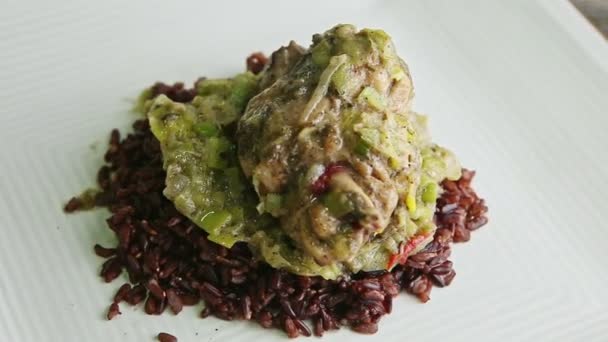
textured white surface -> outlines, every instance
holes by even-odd
[[[122,316],[109,323],[102,318],[117,284],[105,285],[96,274],[102,260],[92,254],[92,244],[113,239],[104,226],[104,211],[66,216],[60,210],[63,200],[93,183],[110,128],[126,128],[133,117],[126,113],[139,90],[155,80],[194,80],[198,75],[223,76],[242,70],[247,53],[258,50],[268,52],[292,38],[306,45],[311,35],[339,22],[383,28],[393,35],[400,53],[410,64],[417,91],[415,109],[430,114],[433,137],[457,152],[465,166],[479,170],[475,186],[490,205],[491,224],[475,233],[470,244],[456,246],[453,257],[458,275],[450,288],[433,290],[431,302],[423,305],[404,295],[396,300],[394,313],[382,320],[379,333],[371,338],[342,331],[327,334],[324,340],[380,341],[604,341],[608,340],[608,231],[606,216],[608,208],[608,88],[607,47],[565,1],[416,1],[280,1],[214,2],[213,8],[204,2],[128,1],[13,3],[0,10],[0,141],[4,147],[0,152],[0,341],[151,341],[160,330],[174,333],[181,341],[286,340],[282,334],[264,330],[253,324],[197,319],[197,310],[189,309],[176,317],[169,313],[156,318],[124,305]]]

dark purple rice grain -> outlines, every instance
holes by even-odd
[[[320,315],[322,320],[324,330],[328,330],[332,329],[333,325],[333,319],[327,312],[323,307],[320,311]]]
[[[437,256],[437,253],[433,252],[420,252],[416,254],[411,256],[409,259],[410,260],[418,262],[427,262],[431,259]]]
[[[132,230],[130,225],[128,224],[122,224],[119,229],[118,231],[119,247],[123,249],[128,249],[131,238],[131,232]]]
[[[158,233],[156,230],[151,227],[147,220],[141,220],[140,223],[141,227],[144,231],[150,235],[157,235]]]
[[[289,338],[294,338],[299,336],[299,331],[295,324],[293,319],[290,317],[285,317],[283,327]]]
[[[325,330],[323,326],[323,323],[322,318],[318,318],[314,320],[313,327],[314,335],[318,337],[322,337]]]
[[[175,207],[162,194],[165,175],[158,141],[151,134],[147,120],[138,120],[133,125],[134,131],[121,141],[118,131],[112,131],[110,146],[104,157],[108,163],[98,171],[98,184],[103,191],[96,196],[96,204],[110,208],[112,215],[107,221],[109,228],[118,235],[118,249],[95,246],[95,253],[108,259],[102,267],[101,275],[108,282],[116,278],[124,267],[134,285],[130,290],[123,284],[115,297],[133,305],[144,302],[145,313],[159,314],[168,306],[177,314],[184,305],[194,305],[203,299],[205,306],[201,313],[201,318],[211,314],[226,320],[238,318],[255,320],[265,328],[282,328],[290,335],[321,336],[326,331],[348,326],[361,333],[376,332],[379,319],[392,310],[392,298],[403,290],[413,294],[423,301],[428,300],[432,286],[447,286],[455,276],[449,257],[451,243],[469,240],[471,231],[487,223],[487,206],[469,186],[475,173],[465,170],[460,180],[442,182],[444,191],[438,201],[435,217],[438,227],[433,242],[418,254],[410,257],[405,266],[399,264],[390,272],[372,272],[356,274],[352,278],[329,281],[316,277],[298,276],[270,268],[265,264],[254,260],[246,245],[237,244],[229,250],[207,240],[205,233],[176,211]],[[193,93],[179,85],[155,85],[155,92],[185,100]],[[70,210],[80,209],[75,199]],[[312,330],[305,324],[304,320],[312,320]]]
[[[434,285],[440,287],[444,287],[450,285],[456,274],[454,270],[450,269],[447,273],[431,273],[430,276],[431,280],[432,280]]]
[[[159,264],[159,251],[157,250],[149,250],[148,252],[144,254],[144,268],[143,266],[144,273],[149,274],[157,273],[159,270],[160,265]],[[153,236],[149,237],[152,238]]]
[[[293,321],[296,326],[301,334],[308,337],[312,335],[312,333],[310,329],[302,320],[298,319],[294,319]]]
[[[481,216],[482,217],[477,217],[468,221],[466,224],[466,229],[471,230],[475,230],[481,227],[486,224],[487,224],[488,220],[487,217]]]
[[[247,280],[247,276],[246,271],[248,270],[232,269],[231,272],[230,278],[230,282],[234,284],[241,284],[245,282]]]
[[[188,294],[180,294],[180,299],[183,305],[186,306],[192,306],[198,304],[200,300],[200,297],[196,295]]]
[[[139,277],[141,274],[141,267],[139,262],[136,257],[132,254],[128,254],[126,258],[126,264],[125,266],[129,274],[133,274],[134,276]],[[136,247],[140,248],[139,246]]]
[[[136,305],[142,302],[146,297],[147,291],[145,287],[141,284],[135,286],[124,296],[124,300],[131,305]]]
[[[178,102],[189,102],[195,97],[196,93],[196,89],[194,88],[189,89],[185,88],[183,83],[179,82],[175,83],[172,85],[168,85],[161,82],[157,82],[157,83],[153,85],[151,89],[153,98],[163,93],[172,100]]]
[[[454,227],[453,240],[455,242],[466,242],[470,240],[470,230],[466,229],[466,227],[462,225],[456,225],[458,226]]]
[[[83,204],[83,202],[80,198],[76,197],[72,197],[67,203],[64,207],[64,211],[68,213],[74,212],[82,208]]]
[[[290,317],[295,318],[296,316],[296,314],[292,307],[290,302],[286,299],[284,299],[284,298],[280,300],[280,304],[282,308],[284,313]]]
[[[110,282],[117,278],[121,274],[122,270],[122,265],[119,258],[115,257],[107,260],[102,266],[101,273],[102,278],[103,277],[105,282]]]
[[[252,54],[247,58],[246,62],[247,70],[252,72],[252,73],[256,74],[260,73],[268,62],[268,58],[262,53],[261,52],[257,52]]]
[[[157,280],[153,278],[151,278],[145,285],[149,292],[149,293],[155,297],[160,300],[164,300],[166,296],[165,292],[160,286]]]
[[[352,326],[352,329],[357,332],[365,334],[373,334],[377,332],[378,328],[378,327],[377,323],[362,323],[360,324],[356,324]]]
[[[119,303],[124,300],[127,295],[131,289],[131,284],[127,283],[125,283],[119,288],[114,297],[114,303]]]
[[[387,314],[390,314],[392,311],[392,297],[388,296],[386,296],[383,302],[384,310]]]
[[[169,228],[173,227],[179,224],[182,220],[182,218],[178,216],[174,216],[176,217],[173,217],[167,221],[166,226]]]
[[[116,249],[114,248],[106,248],[98,244],[97,243],[94,247],[95,254],[99,256],[104,258],[108,258],[114,256],[116,253]]]
[[[259,311],[258,315],[257,316],[257,320],[260,325],[265,328],[271,328],[273,323],[272,320],[273,318],[270,312],[263,310],[265,311]]]
[[[362,293],[361,296],[362,299],[368,301],[374,301],[381,302],[385,299],[385,294],[377,290],[370,290]]]
[[[211,295],[219,298],[222,297],[222,292],[217,288],[211,284],[207,282],[203,282],[200,290]]]
[[[146,300],[144,307],[145,312],[150,315],[160,315],[164,310],[166,305],[166,301],[164,299],[160,299],[150,294]]]
[[[157,337],[159,342],[177,342],[178,340],[176,337],[170,334],[164,332],[160,332]]]
[[[244,319],[249,320],[251,319],[252,315],[251,304],[251,300],[250,296],[246,295],[244,296],[243,296],[241,300],[242,314]]]
[[[332,308],[339,304],[343,302],[348,298],[348,294],[343,292],[339,292],[334,295],[329,297],[327,301],[325,302],[325,306],[329,308]]]
[[[209,316],[211,313],[211,309],[210,311],[209,307],[205,307],[201,312],[200,315],[201,318],[205,318]]]
[[[169,307],[174,314],[177,314],[182,311],[183,307],[182,299],[180,297],[175,289],[171,288],[166,291],[167,303]]]
[[[417,296],[422,302],[426,302],[430,299],[429,295],[432,288],[432,284],[427,275],[421,274],[412,281],[407,289],[407,291]]]
[[[108,310],[107,317],[108,320],[112,320],[116,316],[121,314],[118,304],[115,302],[113,302],[110,306]]]

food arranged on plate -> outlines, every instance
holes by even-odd
[[[134,131],[121,141],[119,131],[113,130],[105,159],[107,164],[98,171],[98,187],[70,200],[64,209],[69,212],[96,206],[109,208],[112,215],[106,222],[119,238],[116,248],[94,247],[97,254],[107,259],[100,273],[109,283],[126,270],[130,281],[121,286],[108,313],[109,320],[119,314],[119,303],[137,304],[144,301],[145,313],[160,314],[167,307],[178,314],[184,306],[204,301],[203,317],[213,315],[226,320],[239,319],[255,320],[265,328],[281,328],[290,336],[318,334],[345,325],[360,333],[375,333],[381,316],[391,312],[392,300],[402,289],[428,301],[432,286],[448,286],[455,274],[449,256],[451,242],[468,241],[471,232],[487,223],[485,202],[470,187],[474,172],[462,169],[454,153],[432,142],[425,116],[412,111],[414,88],[408,67],[397,54],[391,38],[382,30],[357,29],[351,25],[338,25],[322,34],[315,34],[309,49],[292,42],[272,53],[269,59],[259,52],[247,58],[248,71],[225,79],[199,79],[190,90],[180,83],[170,86],[160,82],[142,92],[136,108],[143,116],[133,124]]]

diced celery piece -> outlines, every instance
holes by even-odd
[[[435,203],[436,200],[438,195],[438,188],[436,183],[432,182],[433,183],[429,183],[425,186],[421,196],[422,200],[426,203]]]
[[[243,191],[245,187],[241,178],[239,169],[235,167],[231,167],[224,170],[224,174],[226,177],[226,181],[228,186],[228,190],[231,194],[235,195],[239,194]]]
[[[321,67],[325,67],[329,62],[331,55],[331,46],[327,40],[323,40],[313,48],[312,51],[312,60],[314,64]]]
[[[349,254],[351,250],[351,245],[352,239],[349,237],[342,234],[335,236],[335,245],[334,252],[337,258],[346,258]]]
[[[230,102],[235,106],[238,111],[243,110],[246,105],[248,101],[255,93],[257,89],[257,80],[253,74],[249,72],[240,74],[233,78],[233,83],[230,98]]]
[[[229,210],[232,216],[232,221],[235,222],[243,222],[245,218],[244,213],[244,209],[241,207],[231,207]]]
[[[334,191],[330,192],[322,198],[322,202],[333,216],[339,218],[345,215],[354,211],[355,207],[352,201],[348,198],[346,194]]]
[[[389,41],[390,43],[390,38],[386,32],[382,30],[376,29],[363,29],[362,32],[367,34],[368,37],[375,43],[378,48],[383,48]]]
[[[270,193],[266,195],[265,200],[265,211],[270,213],[274,216],[278,216],[278,213],[282,207],[282,202],[283,200],[281,194]]]
[[[223,207],[225,202],[226,196],[225,192],[215,191],[211,194],[211,200],[215,207]]]
[[[206,137],[212,137],[217,136],[219,131],[217,126],[214,124],[210,122],[201,122],[201,123],[196,124],[195,129],[201,136]]]
[[[231,144],[224,138],[212,137],[207,140],[208,156],[207,163],[209,167],[219,169],[224,169],[227,165],[227,160],[224,159],[221,154],[229,150]]]
[[[361,92],[357,98],[361,101],[365,101],[371,106],[378,110],[384,110],[386,107],[386,99],[382,95],[378,93],[376,89],[372,87],[365,87]]]
[[[231,84],[229,79],[204,79],[197,82],[196,87],[198,95],[208,95],[225,94],[231,92]]]
[[[389,73],[391,76],[395,81],[399,81],[405,77],[406,77],[406,74],[401,66],[397,65],[394,65],[389,71]]]
[[[230,248],[237,242],[242,240],[242,236],[238,235],[222,234],[218,235],[210,235],[208,236],[208,240],[228,248]]]
[[[211,235],[215,235],[219,234],[221,228],[225,225],[231,220],[232,216],[229,211],[225,210],[219,210],[221,211],[210,212],[202,218],[201,222],[201,226]]]
[[[368,143],[362,139],[358,139],[358,140],[354,148],[355,153],[356,153],[361,156],[365,156],[368,154],[370,147]]]
[[[443,173],[446,168],[445,161],[435,156],[431,155],[428,157],[423,158],[422,168],[426,170],[435,170]]]
[[[381,143],[381,136],[380,132],[376,129],[370,128],[361,128],[363,129],[359,129],[359,133],[362,140],[370,146],[370,147],[379,148],[379,147]]]
[[[334,87],[339,93],[343,95],[346,91],[349,84],[349,64],[344,64],[338,68],[332,77],[332,83]]]
[[[364,62],[365,58],[368,54],[371,48],[371,42],[365,37],[354,37],[349,39],[345,39],[337,42],[337,49],[340,54],[344,53],[348,55],[353,63],[358,64]]]
[[[422,207],[418,207],[417,212],[411,217],[416,220],[417,224],[419,224],[420,228],[422,228],[421,223],[427,221],[432,220],[432,218],[434,214],[433,209],[430,207],[424,206]]]

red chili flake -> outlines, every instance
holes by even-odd
[[[397,253],[390,256],[387,267],[390,270],[396,263],[403,264],[407,261],[408,255],[426,239],[430,234],[421,234],[415,236],[407,242],[402,242],[399,247],[399,251]]]

